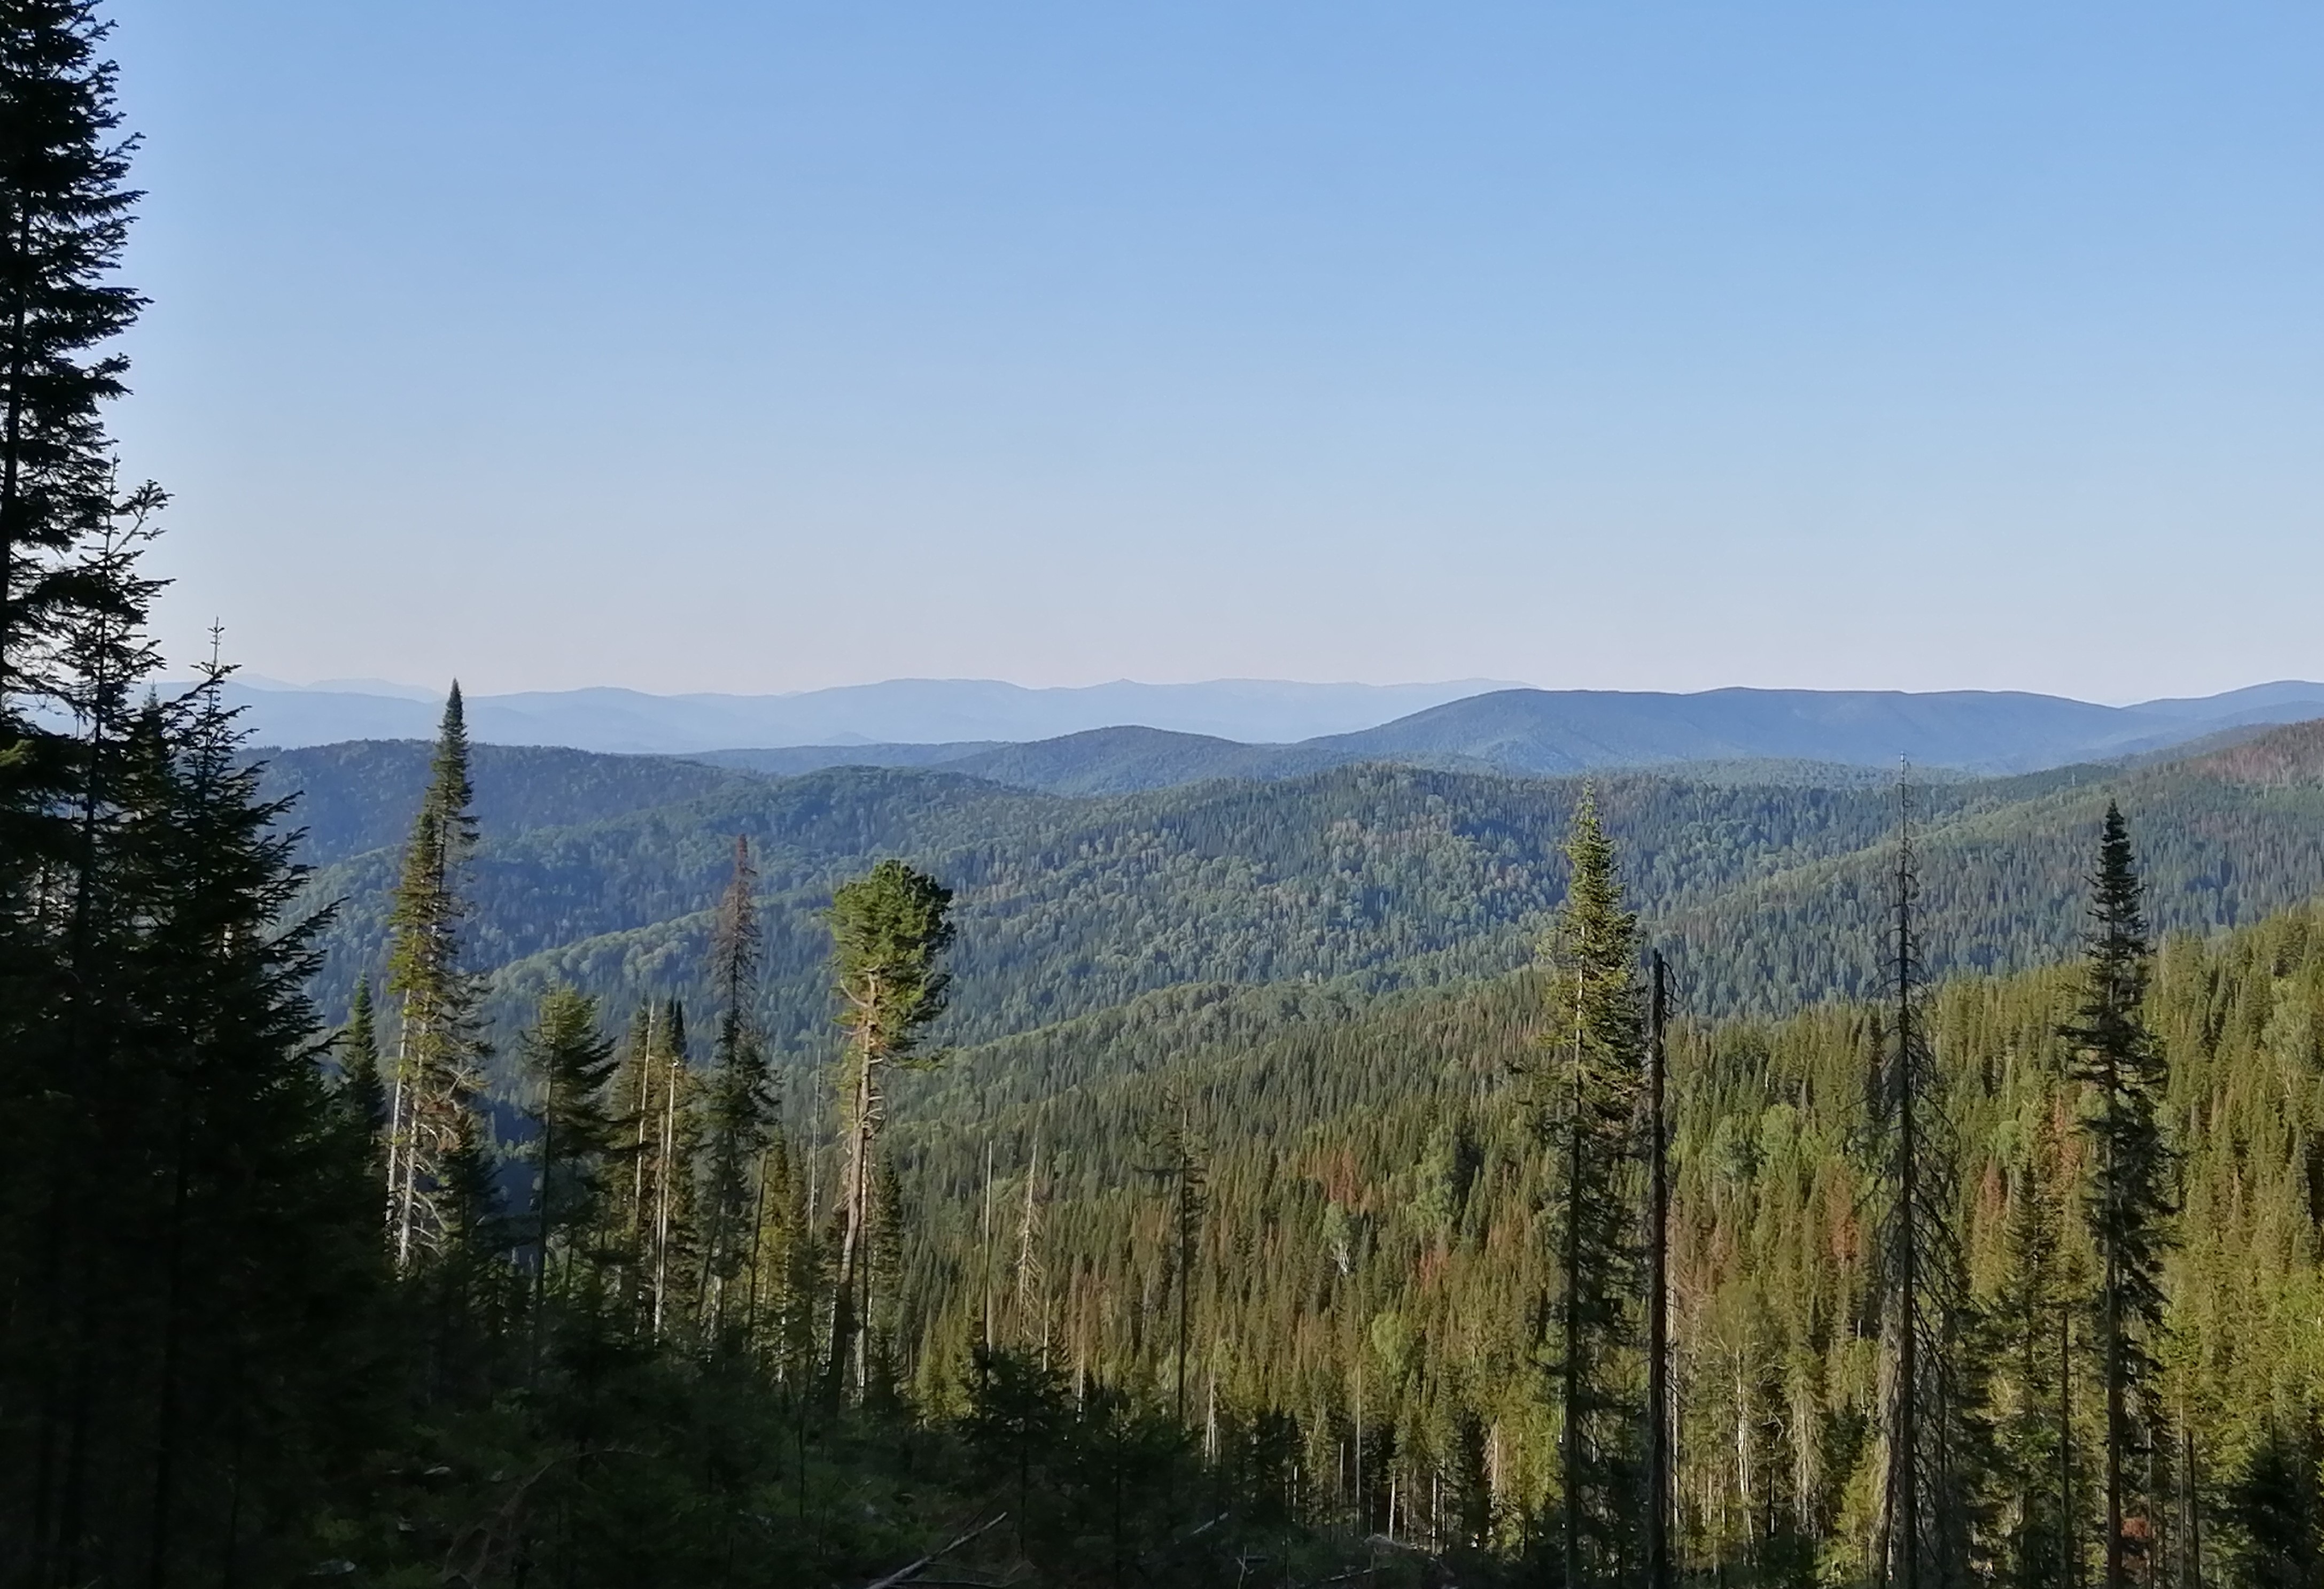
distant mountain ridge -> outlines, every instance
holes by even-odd
[[[1083,690],[1036,690],[976,681],[903,681],[793,697],[654,697],[614,689],[470,698],[470,730],[478,742],[684,755],[724,766],[788,776],[838,765],[938,767],[1018,787],[1069,794],[1118,793],[1221,778],[1273,781],[1363,761],[1537,776],[1628,768],[1776,761],[1865,768],[1908,761],[1927,768],[2002,773],[2138,755],[2255,728],[2324,716],[2324,684],[2287,680],[2199,697],[2112,707],[2032,693],[1725,689],[1692,693],[1488,688],[1472,685],[1315,686],[1237,681],[1181,686],[1111,685]],[[429,735],[435,703],[400,697],[250,687],[236,692],[258,742],[281,746]],[[1358,726],[1283,739],[1186,726],[1190,723],[1360,720]],[[814,740],[745,737],[769,723],[825,731]],[[1043,732],[1026,725],[1111,714],[1120,719]],[[857,732],[887,725],[886,740]]]
[[[1507,681],[1481,680],[1389,685],[1227,679],[1169,686],[1123,681],[1082,688],[1033,688],[990,679],[894,679],[880,683],[779,695],[655,695],[613,688],[466,697],[471,734],[481,743],[560,746],[613,753],[701,753],[723,749],[1029,742],[1102,727],[1131,724],[1250,743],[1281,743],[1362,729],[1464,696],[1508,688]],[[260,742],[281,747],[433,735],[442,697],[383,682],[359,688],[304,688],[254,679],[231,684],[228,694]]]
[[[2154,712],[2020,694],[1724,690],[1694,695],[1517,690],[1493,692],[1441,705],[1368,730],[1285,745],[1260,745],[1135,726],[1111,727],[1023,744],[946,747],[824,747],[720,752],[702,761],[779,775],[842,765],[921,765],[1058,795],[1117,794],[1219,779],[1280,781],[1340,766],[1376,762],[1445,771],[1559,777],[1600,770],[1687,767],[1728,781],[1832,781],[1842,770],[1890,768],[1901,758],[1923,769],[1983,774],[2029,771],[2083,762],[2116,761],[2260,731],[2254,725],[2324,716],[2324,686],[2275,686],[2227,696],[2216,717],[2175,701]]]

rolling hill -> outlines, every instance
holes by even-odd
[[[737,833],[753,839],[770,925],[764,1020],[779,1046],[804,1061],[826,1042],[819,911],[835,883],[886,854],[908,857],[958,890],[961,937],[952,1041],[994,1040],[1188,988],[1294,988],[1353,998],[1500,974],[1523,963],[1563,884],[1557,845],[1583,783],[1374,764],[1330,768],[1271,782],[1215,781],[1098,797],[1047,795],[943,770],[835,768],[783,780],[682,762],[483,746],[475,771],[487,841],[473,874],[472,946],[506,1021],[553,980],[567,980],[622,1004],[652,992],[697,994],[709,919]],[[1916,790],[1931,969],[2008,969],[2056,958],[2080,932],[2079,880],[2104,800],[2119,797],[2133,818],[2163,928],[2200,930],[2245,920],[2324,889],[2324,725],[2311,724],[2177,762],[1955,781]],[[1596,794],[1624,853],[1635,899],[1674,957],[1689,1008],[1701,1014],[1784,1011],[1873,985],[1894,825],[1894,793],[1878,784],[1718,780],[1678,771],[1600,776]],[[416,801],[426,758],[419,747],[382,744],[285,753],[272,765],[271,788],[308,790],[314,901],[344,900],[320,992],[335,1010],[361,972],[377,973],[401,822]]]

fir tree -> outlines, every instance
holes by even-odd
[[[103,587],[69,573],[77,552],[117,519],[111,445],[101,421],[102,405],[124,393],[126,356],[105,347],[131,327],[145,300],[114,280],[138,194],[124,186],[134,140],[118,136],[115,65],[98,55],[111,24],[98,21],[95,0],[10,0],[0,7],[0,736],[14,741],[30,731],[17,704],[22,695],[56,688],[46,650],[82,607],[107,604]]]
[[[1571,876],[1551,942],[1549,1020],[1528,1067],[1536,1095],[1537,1129],[1557,1159],[1552,1207],[1559,1247],[1552,1328],[1560,1426],[1558,1538],[1564,1583],[1571,1587],[1614,1582],[1619,1575],[1636,1486],[1640,1417],[1632,1382],[1641,1279],[1637,1242],[1637,1125],[1645,1055],[1643,1012],[1636,972],[1639,948],[1636,915],[1624,908],[1614,849],[1587,792],[1575,812],[1566,846]]]
[[[1157,1160],[1146,1172],[1167,1187],[1172,1245],[1168,1270],[1176,1307],[1172,1413],[1178,1427],[1185,1427],[1187,1371],[1190,1353],[1195,1256],[1201,1242],[1205,1170],[1194,1127],[1192,1102],[1184,1092],[1174,1088],[1166,1095],[1150,1130]]]
[[[2060,1347],[2075,1298],[2070,1258],[2065,1248],[2066,1212],[2061,1192],[2060,1145],[2055,1122],[2047,1118],[2012,1177],[2004,1241],[2002,1278],[1985,1320],[1996,1358],[1991,1384],[1997,1411],[1995,1481],[2001,1491],[2001,1577],[2018,1589],[2045,1589],[2071,1584],[2075,1575],[2066,1566],[2077,1544],[2071,1510],[2073,1450],[2070,1384],[2071,1353]]]
[[[2142,895],[2126,822],[2110,799],[2090,886],[2092,927],[2085,956],[2083,996],[2075,1020],[2061,1030],[2074,1050],[2073,1073],[2088,1095],[2081,1127],[2090,1145],[2090,1183],[2084,1210],[2100,1267],[2096,1319],[2105,1400],[2106,1589],[2125,1589],[2132,1559],[2141,1555],[2153,1518],[2127,1464],[2148,1448],[2155,1431],[2153,1338],[2163,1313],[2163,1261],[2169,1243],[2173,1160],[2157,1118],[2168,1080],[2166,1061],[2142,1013],[2151,972]],[[2142,1525],[2134,1532],[2128,1526],[2135,1510]]]
[[[829,1369],[835,1391],[841,1386],[868,1303],[869,1264],[879,1137],[885,1124],[887,1074],[893,1067],[936,1063],[922,1050],[925,1030],[945,1009],[949,979],[938,964],[953,939],[951,891],[898,860],[886,860],[862,877],[836,889],[828,916],[833,936],[833,974],[841,1007],[838,1021],[846,1037],[841,1091],[845,1156],[837,1215],[839,1228]]]
[[[236,1550],[235,1524],[186,1504],[227,1470],[267,1475],[279,1494],[310,1491],[309,1459],[355,1431],[329,1427],[361,1393],[343,1381],[350,1305],[359,1306],[374,1268],[358,1239],[362,1160],[316,1062],[318,1033],[304,987],[320,963],[314,942],[328,914],[284,922],[306,874],[290,860],[297,835],[281,831],[288,803],[264,801],[220,690],[226,670],[213,663],[170,742],[146,844],[154,862],[143,897],[150,932],[140,956],[138,1031],[131,1041],[153,1085],[164,1196],[153,1205],[160,1307],[148,1580],[158,1584],[177,1557],[188,1565]]]
[[[537,1343],[561,1260],[568,1287],[575,1260],[594,1251],[604,1212],[604,1172],[615,1141],[615,1123],[607,1111],[604,1096],[616,1062],[613,1045],[599,1032],[595,1002],[572,988],[559,986],[542,996],[536,1020],[521,1039],[521,1053],[534,1098],[537,1174],[533,1196],[534,1309]]]
[[[721,1006],[704,1098],[702,1224],[706,1277],[706,1321],[714,1343],[725,1335],[727,1292],[744,1273],[758,1224],[757,1173],[775,1131],[766,1054],[752,1012],[759,991],[761,932],[756,892],[757,875],[745,837],[736,837],[733,874],[717,911],[714,939],[713,983]]]
[[[1915,915],[1920,888],[1908,790],[1900,774],[1898,833],[1886,957],[1889,982],[1886,1027],[1874,1076],[1875,1187],[1880,1205],[1879,1271],[1883,1389],[1881,1427],[1884,1451],[1877,1566],[1889,1589],[1950,1589],[1968,1570],[1971,1486],[1978,1475],[1963,1460],[1968,1441],[1960,1353],[1967,1301],[1954,1219],[1956,1201],[1953,1155],[1923,1012],[1921,952]]]
[[[474,1117],[485,1049],[481,1035],[477,979],[462,965],[463,873],[477,840],[462,698],[456,680],[447,697],[428,787],[415,820],[392,907],[389,991],[400,998],[398,1041],[390,1077],[386,1173],[388,1250],[400,1274],[459,1236],[478,1234],[485,1223],[479,1199],[487,1180],[475,1161],[486,1151],[486,1139]]]
[[[387,1096],[380,1068],[374,1012],[369,976],[359,977],[350,1005],[349,1020],[339,1039],[339,1061],[343,1092],[352,1116],[370,1137],[376,1138],[387,1126]]]

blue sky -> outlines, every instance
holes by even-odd
[[[2313,88],[2324,14],[2304,5],[1297,4],[601,4],[595,0],[115,0],[126,111],[147,140],[133,277],[156,301],[134,342],[136,394],[116,416],[128,467],[174,489],[167,639],[183,655],[214,615],[252,670],[278,677],[462,678],[481,690],[585,685],[758,691],[922,674],[1068,684],[1127,678],[1517,679],[1553,687],[2025,688],[2117,700],[2324,673],[2324,98]]]

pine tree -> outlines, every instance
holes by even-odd
[[[879,1137],[885,1123],[887,1073],[894,1067],[934,1065],[939,1058],[923,1052],[924,1030],[945,1009],[949,979],[938,964],[953,939],[951,891],[898,860],[878,862],[868,874],[836,889],[827,918],[833,933],[833,972],[846,1041],[841,1091],[845,1153],[837,1216],[839,1227],[829,1368],[835,1393],[842,1387],[868,1302],[870,1242]]]
[[[2083,997],[2075,1021],[2061,1030],[2074,1051],[2073,1073],[2089,1095],[2081,1125],[2091,1148],[2089,1188],[2084,1210],[2100,1267],[2096,1321],[2105,1399],[2106,1589],[2122,1589],[2156,1517],[2126,1464],[2153,1441],[2159,1412],[2152,1395],[2156,1368],[2153,1344],[2163,1311],[2163,1261],[2170,1242],[2173,1159],[2157,1118],[2168,1080],[2166,1061],[2142,1013],[2152,968],[2140,887],[2125,818],[2110,799],[2090,887],[2092,928],[2085,956]]]
[[[1549,1020],[1527,1064],[1539,1132],[1557,1159],[1552,1206],[1559,1247],[1553,1321],[1560,1430],[1558,1537],[1565,1584],[1612,1584],[1621,1574],[1627,1530],[1635,1512],[1642,1412],[1632,1385],[1640,1289],[1637,1135],[1645,1052],[1636,915],[1624,908],[1614,849],[1588,792],[1575,810],[1566,848],[1571,877],[1550,945]]]
[[[761,931],[756,892],[757,876],[745,837],[736,837],[733,874],[717,912],[714,940],[713,983],[721,1004],[711,1068],[704,1095],[702,1224],[706,1273],[705,1321],[714,1343],[724,1339],[728,1290],[744,1274],[758,1223],[757,1174],[776,1130],[767,1058],[752,1011],[759,993]]]
[[[389,991],[400,998],[398,1045],[390,1073],[387,1168],[387,1243],[398,1273],[407,1273],[429,1254],[484,1228],[487,1176],[476,1162],[489,1144],[475,1115],[484,1057],[477,978],[462,966],[463,873],[477,839],[461,692],[456,680],[447,697],[427,790],[415,820],[392,907]]]

